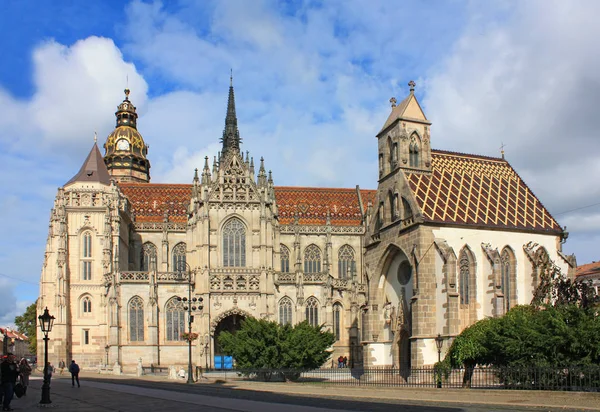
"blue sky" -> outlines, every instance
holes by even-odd
[[[548,209],[571,234],[564,251],[576,254],[579,264],[599,259],[600,206],[582,207],[600,203],[600,187],[594,179],[600,172],[597,112],[600,89],[600,60],[596,43],[600,30],[594,19],[600,10],[596,1],[504,0],[482,2],[453,0],[405,1],[174,1],[52,1],[0,1],[0,223],[0,324],[7,324],[36,298],[50,211],[57,189],[78,171],[97,133],[101,144],[114,126],[114,112],[128,84],[140,116],[138,126],[149,146],[153,182],[189,182],[206,155],[216,155],[224,118],[230,67],[233,71],[243,148],[258,158],[263,155],[277,185],[376,188],[376,134],[389,114],[389,97],[404,98],[409,80],[417,81],[417,94],[432,125],[433,148],[496,156],[504,142],[507,158]]]

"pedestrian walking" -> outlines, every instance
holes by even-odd
[[[22,358],[19,365],[20,379],[24,389],[23,395],[26,395],[27,390],[29,383],[29,378],[32,372],[32,368],[29,364],[27,360],[28,359]]]
[[[347,368],[347,363],[348,359],[347,356],[344,356],[343,359],[343,367],[346,368]]]
[[[338,368],[342,368],[343,366],[343,356],[340,355],[338,358]]]
[[[62,375],[66,366],[66,364],[64,360],[63,360],[59,361],[60,376],[61,375]]]
[[[14,410],[10,406],[13,397],[15,384],[19,375],[19,371],[18,366],[15,362],[15,356],[9,352],[0,365],[1,375],[0,381],[3,395],[2,410],[5,411],[10,411]]]
[[[75,360],[71,360],[73,361],[69,367],[69,372],[71,373],[72,381],[72,387],[74,387],[75,383],[76,380],[77,382],[78,387],[80,387],[79,377],[78,377],[80,370],[79,366],[76,364]]]

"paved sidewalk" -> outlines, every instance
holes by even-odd
[[[600,410],[600,394],[590,393],[525,391],[395,388],[348,387],[339,385],[323,385],[288,383],[269,383],[242,381],[234,381],[223,383],[203,381],[194,385],[187,385],[181,381],[172,381],[162,377],[146,376],[142,377],[102,375],[83,373],[81,377],[82,388],[72,388],[70,378],[65,375],[53,377],[51,388],[52,409],[58,411],[123,411],[132,412],[165,411],[209,411],[304,412],[322,412],[350,410],[386,410],[454,412],[458,411],[519,410]],[[11,405],[16,412],[38,410],[42,383],[40,376],[33,376],[27,396],[20,399],[14,399]]]

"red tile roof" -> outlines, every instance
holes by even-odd
[[[362,219],[357,192],[353,189],[290,187],[275,187],[275,193],[279,214],[279,220],[281,224],[288,224],[294,222],[294,214],[298,214],[300,224],[305,225],[325,224],[327,214],[329,210],[332,225],[341,226],[360,226]],[[130,202],[136,221],[141,222],[162,222],[166,211],[169,217],[169,221],[182,223],[187,221],[187,210],[191,196],[192,184],[157,184],[135,183],[120,183],[119,186]],[[361,190],[361,196],[365,210],[369,202],[373,202],[376,190]]]
[[[582,276],[595,275],[600,275],[600,262],[593,262],[591,263],[585,264],[577,267],[576,273],[576,277]]]
[[[432,150],[432,174],[412,172],[406,173],[411,188],[423,213],[425,220],[434,222],[541,231],[560,233],[561,229],[559,225],[507,161],[503,159],[449,152]]]

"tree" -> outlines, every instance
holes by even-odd
[[[306,321],[294,326],[288,325],[281,325],[275,322],[251,318],[247,318],[242,322],[241,329],[234,333],[226,332],[221,333],[219,337],[219,343],[224,351],[234,357],[237,367],[241,369],[283,369],[304,370],[318,368],[328,360],[330,353],[325,350],[334,343],[334,337],[332,333],[323,331],[323,326],[311,326]],[[296,374],[286,375],[288,379]]]
[[[36,310],[37,304],[37,300],[27,307],[23,315],[16,316],[14,322],[19,332],[25,334],[29,339],[29,354],[37,354],[37,339],[36,335],[37,331],[37,315]]]

